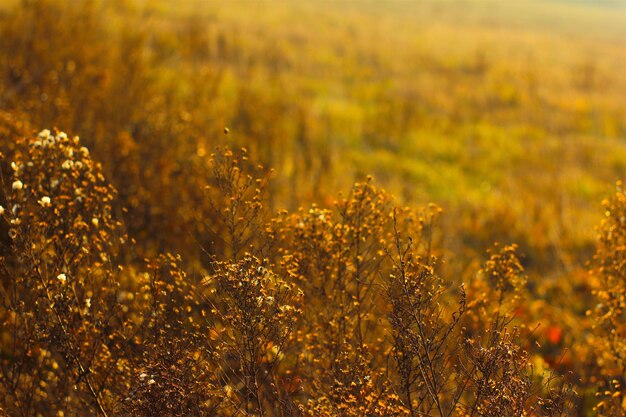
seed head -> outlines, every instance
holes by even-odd
[[[39,202],[40,205],[44,207],[47,207],[51,205],[51,198],[48,196],[43,196]]]

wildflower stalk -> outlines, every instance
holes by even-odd
[[[43,277],[38,266],[35,270],[40,283],[44,289],[48,301],[62,332],[64,337],[63,339],[67,346],[67,350],[78,367],[79,375],[78,379],[83,380],[96,406],[98,413],[105,417],[109,417],[104,407],[98,394],[91,383],[89,376],[90,372],[88,368],[84,366],[71,340],[71,336],[67,330],[61,316],[57,310],[52,296],[51,295],[46,281]]]

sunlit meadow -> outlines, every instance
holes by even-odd
[[[286,1],[282,0],[0,0],[0,387],[0,416],[207,416],[328,417],[411,416],[626,416],[626,192],[621,182],[626,168],[626,4],[618,0],[421,0]]]

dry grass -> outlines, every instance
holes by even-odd
[[[432,25],[408,3],[391,1],[385,8],[368,1],[359,10],[343,2],[317,14],[309,2],[271,11],[236,1],[229,9],[208,3],[204,14],[192,15],[189,1],[176,10],[159,1],[20,1],[0,11],[0,415],[21,416],[553,416],[626,415],[624,239],[626,235],[626,196],[621,183],[599,209],[600,196],[625,166],[623,80],[619,31],[609,9],[597,8],[589,15],[606,21],[605,29],[590,23],[587,6],[546,5],[551,16],[568,10],[573,21],[554,28],[530,17],[539,3],[516,6],[517,21],[508,32],[483,24],[479,5],[469,2],[476,15],[459,16],[459,9],[425,3],[424,9],[443,17]],[[572,24],[589,29],[589,38],[567,50]],[[317,16],[315,30],[302,30],[294,17]],[[33,128],[61,125],[82,139],[58,132]],[[421,19],[420,29],[410,29],[410,19]]]

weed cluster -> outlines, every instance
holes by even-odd
[[[626,159],[623,56],[623,23],[607,1],[596,7],[588,2],[509,2],[496,17],[483,2],[469,0],[463,17],[455,5],[437,1],[337,2],[318,8],[314,1],[215,2],[144,0],[0,0],[0,415],[262,416],[626,415],[624,263],[626,200],[621,183],[606,205],[597,243],[592,237],[597,207],[607,184],[623,174]],[[80,140],[57,131],[32,132],[44,126],[61,126],[82,136]],[[558,14],[561,23],[546,25],[536,12]],[[585,33],[585,41],[572,46],[573,33]],[[439,206],[412,207],[434,199]]]
[[[8,229],[2,248],[2,310],[0,405],[9,415],[254,416],[469,416],[570,415],[575,397],[570,384],[553,373],[534,374],[528,342],[533,332],[516,318],[526,283],[514,246],[496,247],[468,285],[453,286],[440,275],[432,234],[442,210],[433,205],[418,211],[395,206],[390,196],[375,186],[371,178],[356,184],[347,196],[340,196],[332,209],[313,208],[267,216],[265,179],[245,153],[221,148],[206,162],[213,175],[207,197],[216,214],[208,227],[224,239],[205,251],[206,274],[189,276],[182,270],[180,257],[164,254],[140,264],[120,255],[132,250],[133,239],[127,239],[113,209],[116,193],[79,139],[46,129],[34,138],[15,139],[3,162],[13,171],[3,179],[2,225]],[[598,331],[609,332],[601,375],[609,377],[613,410],[620,410],[621,391],[615,372],[623,372],[619,287],[614,281],[619,267],[619,232],[623,195],[619,190],[602,230],[606,230],[598,255],[602,282],[613,290],[597,292],[608,308],[598,319]],[[602,401],[597,409],[608,409],[609,401]]]
[[[595,296],[598,302],[594,310],[587,313],[595,315],[595,323],[592,342],[600,351],[597,362],[600,369],[598,396],[602,399],[596,406],[599,416],[623,415],[626,411],[626,274],[626,197],[621,182],[618,182],[615,193],[611,198],[604,201],[605,215],[599,228],[600,242],[594,259],[596,268],[591,271],[596,283]]]

